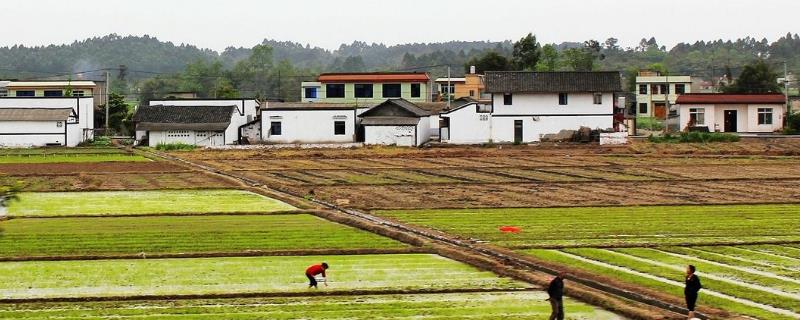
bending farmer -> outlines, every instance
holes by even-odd
[[[327,286],[326,271],[328,268],[328,264],[324,262],[320,264],[313,265],[307,268],[305,272],[307,277],[309,281],[309,288],[317,288],[317,283],[316,276],[320,274],[322,275],[324,285]]]

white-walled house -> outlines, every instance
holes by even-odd
[[[172,99],[152,100],[148,102],[150,106],[160,105],[169,106],[234,106],[236,113],[230,118],[230,124],[225,131],[225,144],[230,145],[240,143],[242,139],[242,133],[240,128],[252,122],[256,121],[258,114],[259,103],[257,100],[244,98],[236,99],[217,99],[200,98],[196,99]],[[145,133],[137,130],[137,141]]]
[[[366,111],[359,115],[364,132],[364,143],[369,145],[419,146],[429,141],[431,136],[430,112],[421,108],[413,103],[401,98],[390,99]]]
[[[261,112],[261,127],[262,141],[269,143],[298,143],[309,144],[332,143],[352,143],[358,141],[358,130],[360,123],[358,115],[374,105],[358,105],[343,103],[292,103],[268,102]]]
[[[180,143],[201,146],[214,146],[225,145],[228,140],[227,133],[231,125],[232,119],[239,116],[235,106],[177,106],[149,105],[139,107],[131,120],[136,124],[136,130],[145,133],[141,138],[137,137],[137,142],[141,144],[143,140],[147,140],[149,146],[154,147],[160,144]]]
[[[783,130],[783,118],[786,111],[786,97],[781,94],[710,94],[686,94],[678,97],[676,106],[679,112],[681,130],[686,130],[690,127],[706,128],[712,132],[768,133]]]
[[[491,94],[491,100],[488,104],[475,101],[467,103],[443,112],[442,142],[457,144],[495,143],[521,143],[538,142],[543,135],[557,133],[562,130],[576,130],[582,127],[605,130],[613,128],[613,119],[617,93],[621,92],[621,81],[619,72],[489,72],[485,73],[486,91]]]
[[[90,97],[6,97],[0,98],[0,147],[31,147],[55,145],[73,147],[94,138],[94,98]]]

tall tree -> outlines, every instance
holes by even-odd
[[[491,51],[482,56],[474,58],[465,65],[465,69],[468,70],[470,66],[475,66],[478,73],[483,73],[487,71],[505,71],[510,70],[511,64],[509,60],[504,56],[494,51]]]
[[[558,70],[559,54],[554,45],[548,44],[543,46],[541,52],[541,58],[536,67],[536,71],[547,72],[552,72]]]
[[[723,87],[722,91],[728,93],[781,93],[781,88],[777,81],[778,74],[773,71],[769,64],[762,60],[758,60],[746,66],[745,66],[738,78],[733,84]]]
[[[535,70],[541,55],[541,47],[536,38],[531,32],[513,44],[512,63],[517,70]]]
[[[252,50],[250,56],[246,59],[238,62],[233,69],[233,77],[238,88],[247,95],[262,98],[270,97],[269,89],[271,88],[272,76],[271,72],[274,65],[273,50],[271,47],[264,45],[257,45]]]

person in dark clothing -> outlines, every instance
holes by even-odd
[[[326,273],[327,268],[328,270],[328,264],[324,262],[323,263],[315,265],[310,266],[306,269],[305,273],[309,281],[309,288],[318,288],[317,284],[316,275],[322,274],[323,280],[324,285],[327,286]]]
[[[560,272],[556,277],[552,279],[547,289],[549,297],[548,301],[550,302],[552,311],[549,320],[564,320],[563,299],[564,289],[564,285],[563,281],[566,274],[564,272]]]
[[[702,287],[699,277],[695,273],[696,269],[694,265],[688,265],[686,271],[685,288],[684,293],[688,311],[688,319],[694,319],[694,312],[699,291]]]

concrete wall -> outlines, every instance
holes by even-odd
[[[81,143],[94,138],[94,99],[91,97],[64,97],[42,98],[5,97],[0,99],[0,108],[72,108],[77,117],[73,119],[69,119],[65,124],[67,136],[65,146],[74,147]],[[15,133],[14,138],[4,138],[5,141],[14,140],[16,145],[41,145],[42,142],[48,140],[40,135],[19,135],[19,133],[32,133],[31,129],[44,129],[45,124],[17,124],[1,131],[6,134],[2,136],[11,136],[10,133]],[[46,131],[43,133],[58,132],[64,132],[64,127]],[[54,127],[56,122],[52,122]]]
[[[67,134],[65,121],[0,121],[0,146],[5,147],[37,147],[56,144],[59,145],[66,145],[67,139]],[[17,135],[20,133],[25,133],[25,135]]]
[[[614,101],[612,93],[603,93],[602,104],[598,105],[593,104],[593,93],[572,93],[568,95],[568,105],[559,105],[559,96],[556,92],[549,94],[512,94],[512,105],[504,105],[504,98],[503,94],[493,94],[494,115],[515,115],[519,114],[530,115],[549,115],[576,114],[591,115],[604,114],[613,115],[613,109]]]
[[[409,146],[414,146],[415,144],[414,136],[416,127],[412,125],[402,126],[374,125],[367,126],[364,126],[365,132],[365,144],[370,145],[386,145]]]
[[[264,109],[262,113],[262,140],[271,143],[351,143],[356,141],[356,110],[328,110],[324,109],[312,110],[277,110]],[[280,136],[273,136],[269,133],[272,121],[281,121],[282,131]],[[334,134],[334,121],[345,121],[345,135],[339,135]]]
[[[431,121],[430,117],[422,117],[416,127],[416,146],[419,146],[430,141],[431,135],[431,126],[430,121]]]
[[[441,116],[450,118],[449,129],[449,139],[442,141],[455,144],[475,144],[486,143],[492,140],[491,129],[491,122],[492,118],[490,113],[477,113],[476,105],[470,105]]]
[[[726,110],[737,110],[737,132],[768,133],[782,130],[783,126],[783,119],[785,111],[785,107],[781,105],[747,105],[741,104],[739,105],[678,105],[681,130],[685,130],[689,122],[690,116],[690,109],[699,108],[704,109],[704,113],[705,119],[704,124],[698,126],[707,126],[710,131],[725,132],[724,119],[724,114]],[[758,108],[773,108],[773,117],[771,125],[758,125]]]
[[[223,132],[211,132],[203,131],[199,132],[187,130],[180,130],[176,131],[149,131],[149,147],[155,147],[159,144],[164,144],[181,143],[200,146],[217,146],[226,144],[225,141]]]
[[[239,133],[239,127],[255,119],[257,115],[257,111],[259,105],[257,101],[253,99],[176,99],[172,100],[151,100],[148,105],[195,106],[236,106],[236,112],[233,113],[229,127],[225,131],[225,144],[234,144],[238,143]]]

